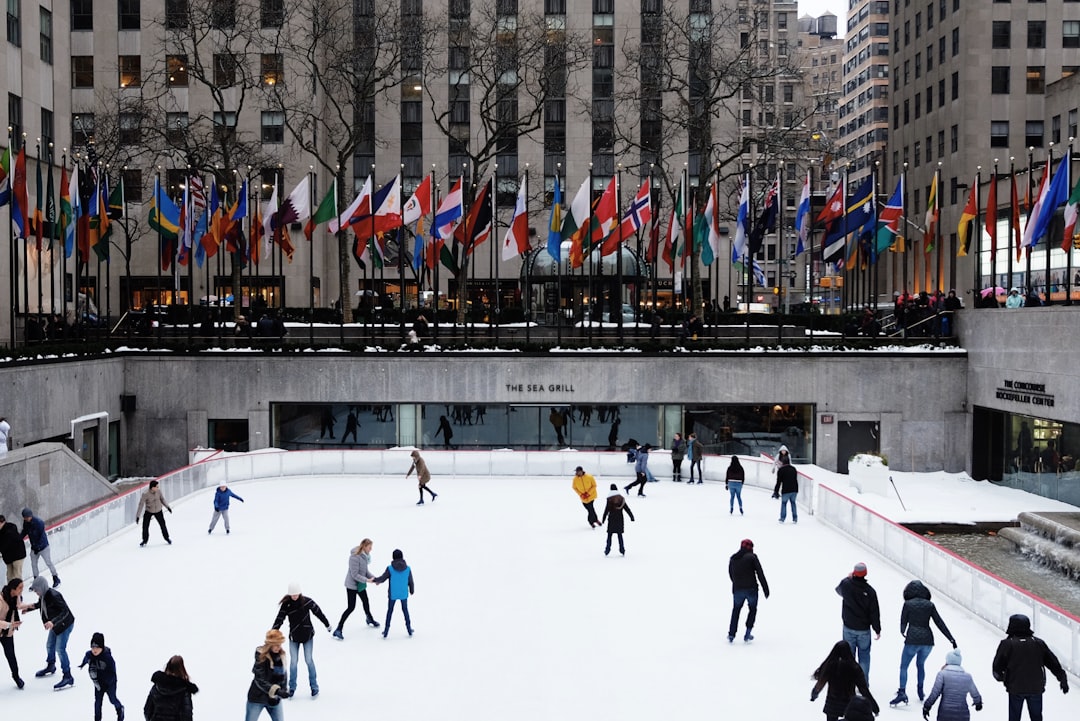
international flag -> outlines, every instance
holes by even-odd
[[[271,228],[271,221],[279,207],[277,186],[275,183],[270,197],[262,214],[261,223],[262,228],[261,233],[264,244],[262,249],[266,254],[271,254],[273,250],[273,232]]]
[[[928,195],[927,206],[925,217],[924,252],[928,253],[933,250],[937,231],[937,226],[940,210],[938,203],[939,181],[938,173],[935,171]]]
[[[1067,201],[1064,213],[1064,229],[1061,248],[1067,253],[1073,249],[1078,215],[1078,206],[1080,206],[1080,181],[1078,181],[1074,187]]]
[[[767,191],[759,217],[749,236],[748,253],[756,256],[762,249],[764,237],[767,233],[775,231],[778,213],[779,191],[779,173]]]
[[[210,213],[205,208],[206,199],[204,194],[204,206],[203,211],[194,222],[191,234],[194,246],[194,255],[197,267],[202,268],[208,256],[208,248],[212,247],[216,255],[218,247],[216,239],[211,236],[208,241],[203,243],[209,232]],[[196,217],[193,201],[192,206],[192,218]]]
[[[1067,202],[1070,194],[1069,169],[1070,153],[1065,153],[1051,181],[1048,185],[1044,182],[1045,189],[1032,213],[1036,220],[1029,239],[1025,230],[1025,245],[1032,246],[1038,243],[1048,233],[1051,221],[1057,208]],[[1029,226],[1031,225],[1029,216]]]
[[[650,178],[646,177],[630,205],[624,213],[621,225],[621,234],[624,239],[634,236],[643,227],[651,221],[652,217],[651,190]]]
[[[806,248],[811,226],[811,200],[810,187],[811,181],[810,172],[808,171],[805,179],[796,213],[794,224],[797,234],[797,245],[795,253],[797,256],[803,253]]]
[[[73,210],[71,200],[68,173],[66,165],[62,169],[60,185],[60,219],[59,226],[64,242],[65,257],[70,257],[70,252],[68,249],[70,243],[73,248],[74,238]]]
[[[470,208],[466,223],[464,241],[464,251],[466,256],[471,255],[476,248],[488,239],[493,229],[494,203],[493,180],[489,180],[481,189]]]
[[[660,223],[652,220],[649,233],[649,241],[646,253],[646,261],[651,264],[656,262],[659,249],[660,239]]]
[[[998,176],[996,170],[991,176],[985,213],[985,224],[986,232],[989,238],[990,253],[992,258],[996,257],[997,247],[997,192]]]
[[[735,236],[732,245],[732,262],[737,263],[746,255],[748,244],[748,226],[750,214],[749,201],[749,174],[743,178],[739,205],[737,213]]]
[[[561,231],[561,237],[570,239],[573,243],[575,233],[588,226],[591,213],[590,200],[590,176],[587,176],[583,181],[578,191],[574,197],[563,220]],[[580,243],[579,241],[576,257],[574,246],[571,247],[571,263],[575,267],[580,267],[583,261],[580,252]]]
[[[43,185],[43,179],[41,169],[41,162],[39,157],[36,164],[36,202],[33,217],[33,227],[36,240],[36,250],[40,253],[42,246],[42,240],[45,232],[44,225],[44,213],[43,202],[44,198]]]
[[[160,239],[159,256],[161,269],[165,271],[171,267],[176,249],[176,241],[178,236],[180,217],[179,209],[165,193],[159,178],[155,178],[155,183],[148,222],[151,228],[159,233]],[[78,173],[74,173],[73,179],[77,178]]]
[[[369,175],[366,180],[360,191],[354,199],[339,216],[329,222],[329,228],[330,232],[336,234],[342,226],[348,226],[353,215],[370,214],[370,198],[372,186],[372,177]]]
[[[433,236],[444,241],[452,238],[454,229],[463,216],[463,180],[460,176],[449,192],[441,201],[436,212],[433,223]]]
[[[328,223],[332,220],[337,217],[337,179],[335,178],[332,182],[327,192],[323,198],[315,212],[305,225],[304,230],[305,237],[311,243],[314,232],[318,225]]]
[[[853,217],[849,220],[849,227],[856,228],[856,233],[851,243],[846,246],[845,265],[849,267],[854,261],[855,256],[861,251],[863,267],[868,263],[876,262],[875,244],[869,243],[870,239],[875,238],[877,229],[876,194],[876,179],[872,176],[859,186],[848,207],[848,214]]]
[[[5,148],[3,153],[0,157],[0,207],[2,207],[10,202],[11,193],[10,186],[10,148]]]
[[[110,197],[107,175],[100,180],[94,196],[96,203],[96,212],[90,218],[88,241],[90,247],[101,261],[109,261],[109,239],[111,232],[111,225],[105,198]]]
[[[681,257],[682,245],[687,240],[683,239],[685,218],[685,200],[683,184],[681,180],[669,220],[662,253],[662,259],[669,265],[669,270],[674,271],[676,259]]]
[[[1018,193],[1015,173],[1011,173],[1011,200],[1010,243],[1014,237],[1016,240],[1016,259],[1018,263],[1021,259],[1022,251],[1021,235],[1019,219],[1020,213],[1020,207],[1018,199]]]
[[[402,221],[403,225],[409,225],[430,214],[432,206],[432,179],[430,174],[425,176],[410,198],[402,208]]]
[[[902,234],[900,225],[903,212],[904,175],[902,173],[898,180],[897,185],[892,195],[878,213],[876,240],[876,252],[880,253],[893,246]]]
[[[271,229],[274,234],[274,241],[280,244],[282,236],[282,229],[293,223],[300,223],[311,216],[310,175],[305,174],[303,178],[288,195],[278,209],[271,218]]]
[[[177,264],[185,267],[189,261],[194,221],[191,210],[190,191],[190,181],[184,185],[184,191],[182,196]]]
[[[45,223],[47,235],[49,239],[50,249],[53,240],[60,238],[60,229],[57,220],[57,207],[55,193],[54,175],[50,164],[47,171],[47,187],[45,199]]]
[[[17,227],[19,232],[17,237],[27,239],[30,230],[29,203],[27,186],[25,146],[20,149],[16,158],[12,182],[12,199],[11,218]]]
[[[550,212],[546,245],[549,254],[556,263],[560,263],[561,257],[562,199],[559,175],[555,175],[554,180],[553,200]]]
[[[1044,168],[1038,191],[1036,193],[1034,205],[1029,205],[1030,208],[1024,228],[1022,236],[1021,246],[1025,248],[1029,248],[1034,245],[1037,240],[1033,235],[1035,229],[1036,221],[1042,209],[1044,201],[1048,194],[1049,181],[1051,168],[1048,162]]]
[[[400,174],[376,193],[373,202],[375,208],[374,215],[374,230],[376,234],[385,233],[400,227],[402,223],[401,194],[401,178]]]
[[[243,231],[243,221],[248,215],[248,186],[246,180],[242,182],[240,191],[231,206],[223,212],[219,221],[220,235],[228,252],[237,253],[242,267],[250,257],[250,246]]]
[[[978,180],[977,175],[975,179],[972,183],[967,201],[962,211],[958,225],[958,244],[957,257],[963,257],[968,255],[971,233],[971,226],[978,214],[977,200]]]
[[[221,231],[222,207],[216,180],[212,180],[209,196],[209,204],[203,216],[205,220],[197,225],[202,231],[202,235],[196,235],[201,253],[197,252],[197,255],[204,255],[208,258],[214,257],[218,252],[223,240]],[[194,234],[197,229],[192,229]]]
[[[604,192],[598,200],[593,213],[590,218],[590,230],[587,236],[583,238],[583,249],[586,255],[590,254],[595,248],[601,247],[602,256],[615,252],[619,245],[618,235],[611,232],[619,228],[618,205],[618,188],[617,175],[613,175]]]
[[[719,257],[720,238],[719,221],[719,207],[717,182],[710,185],[708,199],[703,214],[705,226],[705,235],[701,251],[701,260],[704,265],[709,266]]]
[[[514,213],[504,238],[501,257],[505,261],[510,260],[523,254],[529,247],[528,231],[527,186],[527,178],[523,176],[520,183],[515,206]]]

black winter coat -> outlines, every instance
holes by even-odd
[[[880,612],[876,592],[863,577],[847,576],[839,583],[835,590],[843,598],[842,609],[842,622],[845,627],[854,630],[868,630],[872,628],[879,635],[881,631]]]
[[[781,494],[788,493],[797,493],[799,489],[798,482],[798,473],[794,466],[788,465],[781,465],[776,474],[777,479],[773,493]]]
[[[763,572],[759,559],[753,551],[741,549],[730,557],[729,564],[729,576],[732,582],[732,592],[740,590],[757,590],[759,580],[766,599],[770,594],[769,587]]]
[[[1008,637],[1000,642],[992,664],[993,675],[996,680],[1003,682],[1009,694],[1040,694],[1045,691],[1046,679],[1044,668],[1049,669],[1060,682],[1067,682],[1067,676],[1056,656],[1041,639],[1034,636],[1030,628],[1030,622],[1027,617],[1014,615],[1010,620],[1007,631]]]
[[[5,522],[0,529],[0,555],[5,563],[12,563],[18,560],[25,559],[26,555],[26,547],[19,529],[16,525],[10,522]]]
[[[99,655],[95,656],[91,651],[87,651],[79,667],[88,666],[88,674],[95,687],[99,689],[115,688],[117,683],[117,675],[115,662],[108,647],[104,647]]]
[[[259,653],[258,648],[255,652],[255,662],[252,669],[253,679],[249,687],[247,698],[249,702],[270,706],[276,706],[281,701],[278,695],[270,696],[270,689],[274,686],[285,688],[287,684],[287,678],[284,663],[285,653],[275,654],[271,652],[265,661],[259,661]]]
[[[824,675],[818,678],[812,690],[811,701],[815,700],[822,689],[827,685],[828,689],[823,712],[829,717],[839,717],[844,714],[856,690],[871,703],[875,714],[879,712],[878,704],[871,694],[861,667],[856,663],[849,661],[838,665],[831,675]]]
[[[290,627],[289,640],[298,643],[305,643],[314,637],[314,629],[310,615],[314,614],[329,630],[330,624],[327,618],[313,599],[300,595],[295,601],[287,595],[281,604],[273,625],[273,629],[280,629],[285,618],[288,617]]]
[[[629,516],[631,521],[635,521],[632,511],[621,494],[616,494],[608,497],[601,521],[601,523],[607,522],[607,533],[624,533],[624,513]]]
[[[930,625],[931,619],[955,648],[957,643],[939,615],[935,605],[931,600],[931,593],[920,580],[912,580],[905,588],[903,594],[905,601],[901,611],[900,624],[901,633],[905,638],[905,645],[934,646],[934,638]]]
[[[194,683],[161,671],[155,671],[151,678],[153,685],[144,704],[144,718],[148,721],[193,721],[193,704],[192,695],[198,692],[198,688]]]

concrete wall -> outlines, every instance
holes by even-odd
[[[117,491],[104,477],[97,473],[69,448],[58,443],[42,443],[10,452],[0,460],[0,511],[12,522],[21,526],[20,512],[23,507],[30,507],[36,515],[48,521],[53,521],[77,509],[117,496]]]

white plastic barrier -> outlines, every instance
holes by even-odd
[[[921,580],[936,592],[946,596],[1000,629],[1005,629],[1010,615],[1017,613],[1028,615],[1036,633],[1050,645],[1066,669],[1075,675],[1080,674],[1080,619],[1032,595],[1026,591],[986,571],[922,536],[884,517],[825,485],[818,484],[816,517],[843,532]]]

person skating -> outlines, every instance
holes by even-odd
[[[779,523],[785,523],[788,504],[790,506],[793,523],[797,524],[798,520],[797,502],[798,486],[798,472],[785,457],[776,473],[777,478],[772,497],[781,500]]]
[[[155,671],[151,678],[153,685],[148,695],[143,708],[145,721],[193,721],[193,696],[199,689],[190,679],[182,656],[174,655],[168,660],[163,671]]]
[[[145,546],[149,538],[149,529],[151,517],[156,519],[164,539],[168,544],[172,544],[164,517],[163,508],[168,510],[170,514],[173,512],[163,495],[157,480],[153,480],[141,496],[136,513],[136,523],[142,522],[142,539],[139,547]]]
[[[284,664],[285,653],[282,647],[286,637],[277,629],[272,629],[265,634],[264,643],[255,650],[255,660],[252,670],[253,678],[248,690],[245,721],[256,721],[264,709],[273,721],[283,721],[284,717],[279,700],[292,696],[286,688],[287,681]]]
[[[26,548],[19,530],[15,523],[8,521],[5,516],[0,515],[0,555],[6,567],[6,580],[21,579],[23,562],[26,556]]]
[[[745,479],[745,470],[742,466],[737,456],[732,455],[729,465],[725,475],[725,487],[729,492],[729,513],[733,515],[736,499],[738,503],[740,514],[744,514],[741,494]]]
[[[116,710],[117,721],[123,721],[125,716],[124,707],[117,696],[117,677],[116,666],[110,648],[106,646],[103,634],[95,631],[92,635],[89,649],[85,654],[79,666],[80,669],[89,666],[88,673],[94,687],[94,721],[102,721],[102,702],[106,694]]]
[[[698,440],[695,432],[691,432],[687,439],[687,447],[686,456],[690,463],[690,474],[689,483],[694,483],[694,471],[697,470],[697,484],[703,484],[702,465],[704,454],[704,445]]]
[[[572,484],[573,489],[577,494],[583,505],[587,514],[587,520],[591,528],[601,525],[595,511],[594,504],[597,497],[597,488],[595,478],[590,474],[586,473],[582,467],[578,466],[575,470],[575,475]]]
[[[388,592],[388,604],[382,637],[387,638],[391,623],[395,603],[400,602],[408,634],[411,638],[414,632],[408,607],[408,597],[414,593],[414,581],[411,569],[406,562],[401,550],[395,549],[392,554],[392,562],[378,578],[374,579],[374,583],[379,584],[385,581],[389,581]]]
[[[875,715],[879,713],[879,707],[872,695],[862,669],[856,662],[848,641],[841,640],[835,643],[824,661],[811,675],[815,682],[810,695],[810,702],[816,701],[822,690],[827,686],[826,698],[823,710],[827,721],[837,721],[845,712],[857,691],[870,702]]]
[[[367,583],[374,581],[374,577],[369,573],[370,553],[373,547],[373,540],[365,538],[361,543],[350,552],[347,575],[345,581],[345,586],[347,594],[347,606],[341,617],[332,635],[336,638],[343,641],[343,630],[344,624],[355,608],[356,600],[359,595],[367,622],[370,627],[378,628],[380,624],[373,618],[366,589]]]
[[[624,497],[619,493],[617,484],[611,484],[601,522],[607,522],[607,535],[604,555],[608,556],[610,552],[613,535],[617,535],[620,555],[625,555],[625,549],[623,536],[624,528],[624,514],[630,517],[631,522],[635,521],[634,516]]]
[[[941,702],[938,708],[937,721],[969,721],[970,717],[967,698],[970,694],[976,712],[982,710],[982,698],[970,674],[961,667],[962,657],[960,652],[955,648],[946,655],[944,667],[938,672],[929,695],[926,699],[922,711],[924,719],[929,719],[930,712],[935,702],[940,698]]]
[[[1023,707],[1026,702],[1031,721],[1042,721],[1043,694],[1046,686],[1046,675],[1044,669],[1048,669],[1057,679],[1062,693],[1067,694],[1069,690],[1068,678],[1058,659],[1043,640],[1033,635],[1029,618],[1021,613],[1010,616],[1006,632],[1008,636],[999,643],[992,664],[993,678],[1005,685],[1009,703],[1009,721],[1020,721]]]
[[[647,443],[638,447],[634,462],[634,468],[636,476],[636,480],[623,489],[628,495],[632,488],[638,487],[637,497],[645,497],[643,491],[648,479],[648,468],[649,452],[652,447]]]
[[[754,545],[752,539],[743,539],[740,544],[740,549],[729,558],[729,577],[732,582],[733,604],[728,634],[729,643],[734,641],[743,604],[747,603],[748,611],[743,641],[748,643],[753,640],[752,630],[755,624],[757,611],[759,580],[761,589],[766,599],[770,596],[769,587],[759,560],[754,551]]]
[[[209,528],[208,529],[208,534],[212,533],[219,519],[223,517],[225,529],[227,534],[231,532],[229,515],[230,501],[233,498],[243,503],[244,499],[229,489],[226,484],[221,484],[215,491],[213,506],[214,510]]]
[[[900,621],[901,634],[905,640],[900,664],[899,687],[896,697],[890,702],[890,706],[895,706],[901,703],[907,704],[906,683],[911,660],[915,658],[917,673],[917,694],[920,701],[924,700],[925,663],[934,646],[934,636],[929,624],[933,621],[955,650],[957,643],[941,618],[932,600],[930,590],[920,580],[913,580],[907,584],[903,592],[904,602],[901,612]]]
[[[789,465],[791,461],[789,450],[786,445],[781,445],[773,462],[772,473],[775,474],[786,461]]]
[[[424,460],[417,449],[411,452],[412,463],[406,474],[406,479],[415,471],[417,476],[419,493],[419,500],[416,505],[424,505],[424,491],[426,490],[431,496],[433,502],[439,495],[426,486],[432,478]]]
[[[671,458],[673,466],[673,482],[682,482],[681,476],[682,464],[685,457],[686,449],[686,444],[682,437],[681,433],[675,431],[671,444]]]
[[[853,657],[857,654],[859,664],[867,680],[870,668],[871,638],[871,628],[876,635],[874,639],[880,639],[881,629],[879,604],[875,589],[866,581],[867,568],[864,562],[855,564],[853,571],[839,583],[835,590],[842,599],[843,638],[850,646]]]
[[[300,648],[303,648],[304,656],[308,672],[310,690],[313,698],[319,694],[316,669],[313,656],[314,629],[311,619],[312,613],[323,623],[327,631],[331,630],[330,623],[316,602],[303,594],[299,583],[291,582],[286,593],[279,602],[279,610],[272,626],[274,630],[279,630],[287,617],[290,625],[289,640],[289,655],[290,659],[289,680],[289,695],[294,694],[297,686],[297,670]]]
[[[56,669],[55,663],[58,655],[63,678],[54,687],[55,691],[67,688],[74,684],[66,645],[73,630],[75,618],[60,592],[50,587],[44,576],[37,576],[31,584],[31,590],[39,597],[35,604],[25,604],[20,607],[20,611],[38,610],[47,633],[46,644],[47,659],[45,667],[34,674],[38,679],[54,674]]]
[[[11,579],[0,590],[0,644],[2,648],[14,681],[18,689],[22,690],[25,684],[20,676],[14,641],[14,635],[21,625],[19,610],[19,600],[23,590],[23,581],[19,579]]]
[[[60,586],[60,579],[51,559],[51,551],[48,538],[43,519],[35,516],[30,508],[22,508],[23,525],[20,534],[22,538],[28,538],[30,544],[32,573],[35,578],[39,575],[39,560],[43,560],[52,575],[52,588]]]

